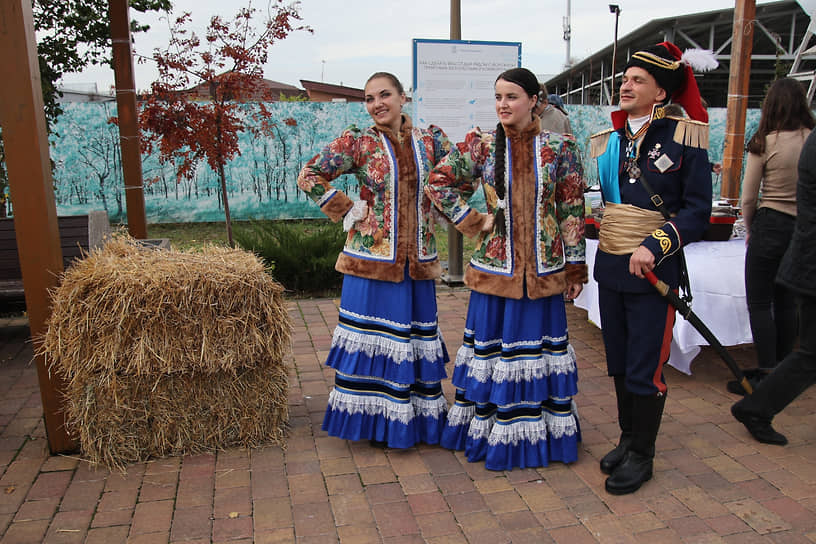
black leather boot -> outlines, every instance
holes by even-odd
[[[629,448],[626,452],[622,461],[613,471],[605,483],[605,488],[610,494],[619,495],[631,493],[640,488],[643,483],[651,479],[653,472],[653,461],[655,453],[655,444],[665,403],[665,394],[644,396],[640,395],[633,395],[632,410],[632,437]]]
[[[628,392],[625,386],[625,376],[614,376],[614,382],[617,401],[618,419],[619,426],[621,430],[621,435],[617,446],[605,455],[600,462],[600,469],[605,474],[611,474],[614,469],[622,462],[625,454],[630,445],[632,433],[632,394]]]

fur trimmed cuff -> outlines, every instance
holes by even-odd
[[[466,236],[472,238],[477,236],[481,231],[486,219],[486,215],[471,208],[471,212],[459,223],[454,226]]]
[[[566,283],[569,285],[577,283],[587,284],[588,280],[588,266],[584,263],[579,264],[573,263],[574,264],[568,263],[565,265],[566,279]]]
[[[338,191],[327,201],[321,206],[321,211],[329,217],[334,222],[340,221],[353,206],[353,201],[348,196],[343,193]]]

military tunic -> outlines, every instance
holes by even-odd
[[[661,198],[672,217],[658,228],[635,233],[635,246],[642,245],[651,251],[655,258],[655,275],[675,289],[679,286],[681,263],[679,252],[682,246],[700,239],[709,223],[712,196],[711,179],[707,150],[708,124],[677,117],[666,117],[662,107],[654,107],[649,125],[640,134],[632,135],[627,129],[627,114],[621,110],[613,113],[614,129],[593,136],[591,143],[592,154],[598,161],[603,197],[607,203],[627,204],[639,209],[659,212],[638,175],[645,177],[653,191]],[[626,375],[628,389],[635,394],[648,395],[666,391],[661,368],[669,357],[674,311],[647,281],[628,272],[631,253],[615,254],[605,251],[602,243],[595,258],[594,277],[599,285],[599,300],[609,375]],[[605,226],[601,223],[601,239]]]

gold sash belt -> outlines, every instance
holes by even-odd
[[[607,203],[604,212],[599,232],[599,249],[609,254],[622,255],[633,253],[646,237],[666,223],[660,212],[641,208],[626,204]]]

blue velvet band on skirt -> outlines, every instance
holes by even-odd
[[[444,447],[464,451],[469,461],[485,461],[486,468],[493,470],[546,466],[550,461],[571,462],[577,460],[577,449],[580,433],[573,397],[577,392],[577,375],[574,349],[569,345],[564,303],[561,295],[532,300],[526,298],[517,300],[471,292],[463,343],[458,352],[452,380],[457,389],[455,403],[449,412],[441,443]]]
[[[434,282],[430,280],[414,280],[407,276],[407,267],[404,281],[397,283],[366,279],[348,275],[344,277],[339,318],[326,364],[335,370],[335,386],[330,395],[322,427],[329,435],[350,440],[370,439],[385,442],[392,448],[409,448],[420,442],[438,444],[446,421],[447,403],[442,392],[441,382],[446,376],[444,365],[449,359],[438,325]]]

